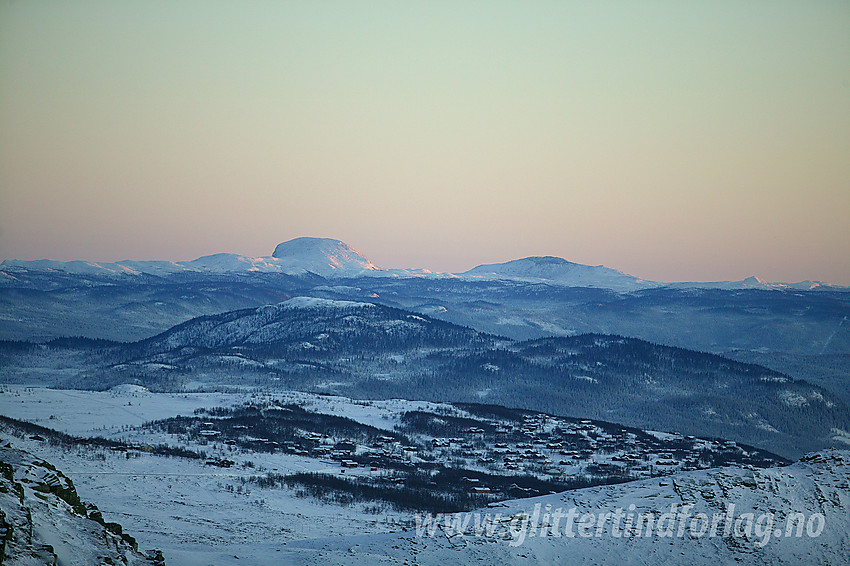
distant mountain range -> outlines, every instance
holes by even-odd
[[[311,273],[325,277],[337,275],[353,276],[365,271],[375,271],[379,269],[358,252],[341,241],[324,238],[313,238],[303,237],[279,244],[270,257],[253,257],[229,253],[219,253],[184,262],[126,260],[115,262],[62,261],[44,260],[29,261],[7,260],[0,264],[0,271],[26,270],[67,272],[80,275],[111,276],[140,275],[144,274],[160,276],[189,272],[236,273],[266,272],[299,275]]]
[[[462,273],[437,273],[424,269],[381,269],[359,252],[342,241],[328,238],[301,237],[279,244],[270,257],[254,257],[229,253],[219,253],[184,262],[126,260],[115,262],[70,261],[66,262],[45,259],[32,261],[6,260],[0,263],[0,284],[14,284],[17,274],[24,271],[59,272],[84,276],[111,277],[149,275],[162,277],[175,274],[198,273],[227,274],[252,273],[278,273],[297,276],[311,274],[327,278],[349,278],[362,276],[456,278],[471,280],[499,280],[529,282],[538,282],[567,287],[585,287],[607,289],[619,292],[628,292],[668,286],[682,288],[755,289],[787,289],[808,290],[830,286],[820,281],[806,281],[795,283],[769,283],[752,276],[740,281],[662,283],[638,278],[604,266],[591,266],[575,263],[556,257],[530,257],[494,264],[480,265]]]

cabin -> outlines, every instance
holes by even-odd
[[[354,453],[356,450],[356,443],[349,441],[342,441],[336,443],[333,448],[334,452],[339,452]]]

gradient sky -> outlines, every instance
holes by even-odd
[[[278,242],[305,235],[343,239],[382,267],[422,267],[449,272],[530,255],[557,255],[580,263],[602,264],[654,280],[723,280],[755,275],[772,281],[823,280],[850,286],[850,1],[835,1],[421,2],[80,1],[0,0],[0,259],[189,259],[221,251],[268,256]]]

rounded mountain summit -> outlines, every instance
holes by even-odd
[[[290,262],[308,271],[324,276],[329,275],[337,271],[378,270],[380,269],[358,251],[341,241],[330,238],[300,237],[278,244],[272,254],[273,258]]]

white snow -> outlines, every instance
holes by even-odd
[[[314,472],[339,473],[338,463],[282,453],[264,454],[236,450],[221,452],[212,446],[189,446],[217,457],[227,457],[238,462],[231,468],[210,467],[199,461],[165,457],[139,452],[128,458],[124,453],[101,449],[63,448],[29,438],[0,436],[54,464],[72,479],[82,499],[97,504],[107,521],[117,521],[138,540],[141,548],[163,548],[168,563],[190,566],[214,564],[245,564],[245,557],[259,563],[275,563],[284,541],[399,530],[401,524],[409,525],[409,515],[387,509],[376,515],[361,505],[343,507],[301,497],[289,489],[261,489],[242,483],[241,478],[265,474],[268,470],[277,473]],[[194,413],[195,409],[239,405],[253,400],[273,400],[279,407],[293,402],[316,411],[343,416],[390,431],[404,409],[441,407],[446,411],[455,411],[448,405],[397,400],[366,402],[337,397],[293,392],[273,395],[208,393],[165,394],[142,391],[131,385],[104,392],[55,390],[18,386],[3,386],[0,390],[0,413],[79,436],[100,436],[140,444],[173,443],[174,439],[165,434],[134,428],[148,421]],[[347,475],[372,473],[366,468],[346,471]],[[257,462],[255,467],[242,467],[246,461]]]
[[[606,288],[622,292],[629,292],[646,288],[657,287],[657,283],[643,280],[603,266],[589,266],[570,262],[561,258],[548,256],[546,257],[529,257],[498,264],[489,264],[481,265],[458,275],[466,279],[504,279],[531,282],[544,282],[564,286],[574,286]]]
[[[134,384],[121,384],[113,387],[109,389],[109,392],[117,394],[146,394],[151,392],[147,388]]]
[[[413,562],[423,566],[441,566],[447,564],[678,564],[694,566],[725,564],[848,564],[850,534],[850,451],[823,451],[785,468],[756,469],[728,468],[680,473],[666,477],[572,491],[528,499],[502,502],[477,512],[442,518],[432,536],[412,530],[402,533],[288,542],[282,560],[290,564],[356,565],[369,564],[401,565]],[[655,517],[651,529],[643,523],[641,535],[623,535],[631,514],[631,533],[640,515]],[[728,534],[720,527],[711,531],[708,522],[719,516],[719,526],[728,514],[732,517]],[[473,530],[486,517],[494,527],[493,534]],[[574,512],[571,529],[565,515]],[[592,518],[591,528],[578,529],[578,522],[587,526]],[[805,525],[797,536],[796,524]],[[464,517],[468,528],[462,530]]]
[[[634,563],[684,563],[695,565],[725,563],[740,558],[743,562],[841,564],[850,526],[848,484],[850,457],[829,451],[827,464],[807,463],[765,470],[727,469],[678,474],[659,479],[566,492],[533,499],[502,502],[487,510],[509,518],[532,511],[534,506],[575,507],[584,512],[610,512],[634,504],[640,510],[664,513],[672,502],[695,505],[693,512],[713,512],[727,502],[734,502],[741,512],[823,512],[827,522],[822,538],[775,539],[762,548],[749,541],[724,538],[603,538],[530,537],[520,546],[510,546],[510,541],[483,537],[416,537],[409,529],[415,519],[411,514],[385,511],[376,516],[360,506],[342,507],[299,497],[290,489],[261,489],[241,483],[241,477],[273,471],[283,474],[302,471],[339,473],[338,464],[290,454],[260,454],[211,445],[188,445],[238,462],[228,469],[205,466],[202,462],[140,453],[129,458],[121,452],[61,447],[27,438],[13,437],[12,442],[49,461],[73,479],[81,498],[99,505],[106,519],[118,521],[139,540],[140,548],[162,548],[169,564],[201,565],[270,564],[402,564],[413,559],[424,566],[471,563],[620,563],[626,555]],[[293,403],[313,411],[342,416],[389,431],[399,423],[402,412],[420,409],[447,415],[466,416],[463,411],[450,405],[404,400],[367,401],[297,392],[197,393],[174,394],[152,393],[127,383],[107,392],[63,391],[20,386],[0,387],[0,413],[73,434],[121,439],[135,444],[173,442],[173,437],[136,426],[148,421],[181,414],[190,416],[197,408],[240,405],[252,400],[280,407]],[[677,434],[653,432],[658,438],[677,439]],[[255,460],[257,468],[242,467],[247,459]],[[345,473],[369,474],[366,467]],[[835,435],[850,438],[846,431],[834,430]]]
[[[236,273],[273,272],[297,275],[313,273],[326,277],[344,276],[351,277],[379,269],[357,251],[340,241],[324,238],[297,238],[278,245],[271,257],[255,257],[230,253],[220,253],[204,256],[191,261],[176,262],[162,261],[129,261],[109,262],[37,260],[34,261],[6,260],[0,264],[0,268],[63,272],[80,275],[97,276],[114,276],[148,274],[160,276],[182,272]]]
[[[780,391],[778,395],[783,403],[784,404],[790,407],[799,407],[804,406],[809,404],[807,398],[799,394],[789,390],[784,390]]]
[[[361,302],[338,300],[334,300],[310,297],[295,297],[279,304],[280,308],[307,309],[319,308],[328,309],[332,308],[341,309],[374,307],[374,304]]]
[[[0,503],[7,528],[3,534],[4,559],[2,563],[8,566],[37,566],[57,563],[64,566],[87,566],[95,564],[119,564],[131,565],[150,564],[141,554],[134,551],[129,544],[97,522],[83,515],[82,511],[73,509],[67,502],[67,496],[61,497],[50,488],[73,489],[68,479],[31,454],[11,446],[7,441],[0,444],[0,459],[10,466],[11,475],[0,476]]]
[[[750,276],[742,280],[734,281],[694,282],[681,282],[665,283],[664,285],[676,288],[692,288],[715,289],[729,290],[760,289],[768,290],[773,289],[788,289],[809,291],[810,290],[815,290],[822,286],[829,286],[829,284],[821,281],[815,281],[807,280],[794,283],[782,282],[771,282],[765,281],[755,276]]]
[[[850,432],[842,429],[836,428],[832,428],[831,431],[833,434],[832,438],[836,440],[845,444],[850,445]]]
[[[435,272],[424,268],[394,269],[380,269],[359,252],[342,241],[328,238],[301,237],[279,244],[271,256],[256,257],[231,253],[218,253],[201,257],[194,260],[177,262],[157,260],[151,261],[125,260],[114,262],[36,260],[30,261],[9,259],[0,263],[0,274],[7,278],[14,278],[15,270],[27,270],[70,273],[83,276],[116,277],[147,275],[164,276],[180,272],[229,274],[252,273],[281,273],[293,275],[316,274],[327,278],[368,276],[398,278],[417,278],[513,281],[551,285],[602,288],[624,293],[664,286],[683,289],[712,288],[732,290],[739,289],[781,289],[812,290],[828,284],[820,281],[803,281],[796,283],[769,283],[752,276],[739,281],[699,282],[659,282],[641,279],[601,265],[593,266],[574,263],[558,257],[546,256],[535,256],[494,264],[484,264],[458,274]],[[353,293],[358,288],[329,286],[322,290]]]

